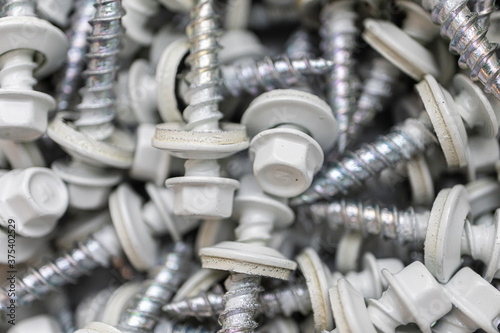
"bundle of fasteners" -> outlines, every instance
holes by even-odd
[[[15,333],[237,333],[291,333],[500,332],[500,150],[498,132],[500,113],[500,61],[495,50],[500,39],[500,12],[490,0],[0,0],[0,284],[0,332]]]

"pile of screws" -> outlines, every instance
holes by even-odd
[[[117,333],[288,332],[293,333],[500,332],[500,151],[498,133],[500,114],[500,62],[496,50],[500,37],[500,14],[490,0],[0,0],[0,248],[0,331],[11,333]]]

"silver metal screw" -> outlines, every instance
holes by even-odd
[[[450,39],[450,51],[460,55],[459,64],[461,68],[467,68],[471,70],[470,76],[473,81],[479,80],[484,86],[485,91],[492,94],[500,101],[500,62],[495,52],[496,48],[496,44],[489,41],[486,35],[486,30],[481,26],[477,16],[470,11],[467,6],[467,0],[423,0],[423,6],[431,11],[433,21],[437,24],[441,25],[441,35]]]
[[[432,127],[429,121],[421,117],[422,120],[408,119],[403,123],[392,128],[387,135],[378,137],[372,144],[366,144],[356,151],[349,154],[339,162],[335,162],[323,170],[317,177],[309,189],[299,196],[291,200],[291,205],[299,205],[313,202],[323,198],[329,198],[339,193],[346,194],[351,188],[362,185],[363,181],[379,173],[385,169],[394,167],[400,162],[409,160],[416,155],[421,153],[436,142],[434,134],[428,129]]]
[[[233,66],[222,66],[221,70],[224,82],[225,95],[239,96],[242,92],[246,92],[252,95],[256,95],[262,91],[269,91],[275,89],[283,89],[288,88],[298,83],[306,81],[308,75],[322,75],[331,71],[334,65],[332,61],[325,60],[321,58],[315,59],[302,58],[300,59],[291,59],[286,56],[282,56],[274,60],[268,57],[255,63],[249,63],[247,62]]]
[[[109,265],[112,257],[117,256],[121,250],[120,243],[113,227],[109,225],[99,230],[87,239],[79,244],[73,249],[38,267],[29,267],[26,274],[22,276],[17,276],[16,282],[14,287],[9,283],[5,284],[0,291],[0,310],[6,311],[11,299],[20,305],[25,305],[48,294],[48,293],[61,287],[69,283],[76,283],[76,279],[86,274],[88,274],[94,269],[101,266],[105,267]],[[9,289],[15,288],[15,296],[9,298]]]
[[[327,93],[328,101],[334,113],[339,125],[338,152],[343,153],[347,145],[348,139],[348,131],[351,117],[356,107],[356,96],[357,76],[355,70],[355,65],[354,52],[356,48],[356,40],[359,34],[359,30],[355,23],[357,15],[353,8],[354,1],[342,1],[329,4],[324,7],[321,13],[321,17],[322,25],[320,31],[322,39],[321,45],[325,58],[334,62],[335,67],[330,73],[328,80],[328,88]]]
[[[123,313],[117,326],[123,332],[139,333],[148,332],[152,332],[157,324],[159,316],[161,312],[161,307],[167,303],[173,296],[179,287],[187,277],[188,273],[191,254],[191,248],[186,244],[179,242],[175,244],[173,251],[165,255],[161,264],[152,269],[150,273],[150,280],[145,281],[141,292],[135,296],[129,305],[128,309]]]
[[[409,243],[422,244],[425,239],[430,211],[417,212],[411,207],[405,210],[399,210],[394,207],[386,207],[375,204],[364,203],[355,201],[340,200],[329,203],[320,203],[301,208],[308,217],[317,224],[326,224],[333,230],[343,227],[347,230],[360,232],[366,237],[370,235],[379,235],[389,239],[397,239],[401,244]]]
[[[112,122],[115,116],[115,95],[113,87],[116,81],[116,76],[119,68],[118,63],[118,54],[121,49],[121,38],[124,32],[121,22],[121,18],[124,14],[120,0],[96,0],[94,5],[96,9],[94,17],[89,22],[92,27],[92,34],[88,37],[89,47],[87,68],[83,73],[86,77],[86,84],[82,91],[82,101],[77,107],[80,112],[80,118],[75,122],[81,132],[96,140],[103,140],[107,138],[113,133],[114,129]]]
[[[60,111],[68,109],[77,89],[82,72],[85,66],[85,55],[87,51],[87,38],[91,31],[89,20],[94,17],[95,11],[94,4],[95,0],[78,0],[75,5],[75,11],[71,20],[71,26],[68,35],[70,42],[70,49],[68,50],[66,62],[62,77],[56,91],[57,109]]]
[[[288,317],[297,312],[307,315],[311,310],[311,305],[309,293],[305,281],[302,280],[298,282],[285,287],[264,292],[258,296],[258,300],[259,306],[257,312],[264,314],[267,318],[272,318],[280,314],[282,314]],[[182,317],[195,317],[200,318],[215,317],[222,313],[224,309],[223,300],[223,295],[216,293],[210,292],[191,297],[178,302],[168,304],[163,309],[167,314]]]

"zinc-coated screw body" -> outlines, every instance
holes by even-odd
[[[297,312],[307,315],[311,310],[311,305],[309,292],[304,280],[298,282],[286,287],[264,292],[257,296],[259,305],[257,312],[264,314],[267,318],[272,318],[280,314],[282,314],[288,317]],[[216,317],[221,314],[224,309],[223,299],[223,295],[216,293],[210,292],[208,293],[201,293],[197,296],[190,297],[178,302],[168,304],[163,309],[167,314],[182,317],[194,317],[199,318]]]
[[[108,225],[93,234],[89,238],[82,242],[73,249],[38,267],[30,267],[25,275],[16,277],[15,287],[10,283],[5,284],[0,291],[0,311],[8,311],[7,307],[10,303],[10,299],[14,300],[17,304],[22,305],[28,304],[36,299],[39,299],[51,292],[69,283],[76,283],[76,279],[86,274],[88,274],[94,269],[100,266],[104,267],[108,266],[112,257],[119,255],[121,248],[118,238],[113,227]],[[9,296],[9,289],[15,289],[15,296],[11,298]]]
[[[124,14],[120,0],[96,0],[94,5],[96,9],[95,15],[89,22],[92,27],[92,32],[88,38],[88,59],[87,68],[83,73],[86,77],[86,84],[82,91],[82,102],[76,107],[80,112],[80,118],[75,122],[81,132],[96,140],[105,140],[115,131],[112,122],[115,116],[115,95],[113,87],[116,81],[116,76],[119,68],[118,63],[118,55],[121,49],[121,38],[124,34],[124,30],[121,24],[121,19]]]
[[[298,59],[292,59],[287,56],[282,56],[277,59],[273,59],[266,57],[262,60],[255,63],[245,63],[232,66],[222,66],[221,70],[223,78],[224,88],[224,95],[239,96],[242,92],[246,92],[252,95],[256,95],[262,91],[269,91],[275,89],[285,89],[302,82],[306,82],[308,75],[322,75],[331,71],[334,65],[332,61],[321,59],[323,58],[313,59],[304,58]]]
[[[407,243],[422,244],[425,239],[429,215],[429,211],[416,212],[412,207],[405,210],[399,210],[394,207],[384,207],[376,204],[372,204],[353,201],[340,200],[329,203],[318,203],[302,208],[304,213],[308,216],[309,220],[317,224],[327,224],[330,229],[335,230],[343,227],[347,230],[360,232],[366,237],[370,235],[379,235],[389,239],[396,239],[403,244]]]
[[[68,110],[71,102],[76,92],[82,72],[85,66],[85,55],[87,51],[87,38],[91,31],[89,20],[94,17],[95,11],[94,0],[78,0],[75,5],[75,11],[71,20],[71,26],[68,35],[70,42],[70,49],[68,50],[66,62],[62,77],[56,91],[57,108],[59,111]]]
[[[431,127],[429,119],[408,119],[403,123],[392,128],[387,135],[378,137],[372,144],[366,144],[356,151],[351,153],[347,153],[345,158],[330,165],[321,171],[309,189],[299,196],[291,200],[291,205],[299,205],[316,201],[322,198],[329,198],[339,193],[345,194],[353,187],[360,186],[367,179],[379,173],[385,169],[394,167],[400,162],[409,160],[416,155],[423,152],[436,141],[434,134],[428,129]]]
[[[167,303],[173,296],[179,287],[187,277],[189,269],[191,250],[188,245],[179,242],[175,244],[173,251],[165,255],[161,264],[155,267],[150,273],[150,279],[144,282],[140,293],[136,295],[129,305],[128,309],[123,313],[117,326],[122,332],[144,333],[153,331],[158,322],[158,318],[161,312],[161,307]]]
[[[168,320],[160,320],[153,333],[215,333],[215,330],[207,328],[208,327],[200,325],[198,326],[194,326],[187,324],[179,323]]]
[[[359,30],[356,24],[357,15],[353,8],[355,1],[339,1],[326,5],[321,12],[321,17],[322,25],[320,30],[320,34],[322,39],[321,45],[325,58],[334,62],[334,68],[330,73],[328,79],[327,98],[338,122],[339,126],[338,150],[341,154],[345,149],[347,145],[347,137],[351,117],[356,105],[356,94],[357,76],[355,70],[355,65],[354,52],[356,49],[356,40],[359,34]]]
[[[441,35],[450,39],[450,51],[460,55],[459,62],[460,67],[467,68],[471,70],[470,76],[473,81],[479,80],[484,86],[485,91],[492,94],[498,99],[500,99],[500,62],[495,52],[496,48],[496,44],[489,41],[486,35],[486,31],[481,25],[476,14],[473,13],[468,9],[466,0],[424,0],[422,4],[427,9],[431,11],[433,21],[441,26]]]
[[[478,22],[483,29],[488,29],[490,25],[490,15],[496,10],[495,1],[496,0],[472,0],[472,10],[478,14]]]
[[[222,299],[222,304],[224,308],[219,316],[219,324],[222,326],[218,333],[230,333],[234,332],[249,333],[253,332],[258,326],[255,317],[258,312],[260,305],[258,301],[258,294],[264,290],[260,284],[261,280],[261,276],[256,276],[238,273],[230,275],[226,281],[227,291]]]

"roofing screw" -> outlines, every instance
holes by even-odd
[[[39,138],[45,131],[47,127],[47,113],[55,107],[56,101],[48,94],[33,90],[33,86],[37,83],[37,78],[45,76],[55,71],[60,65],[68,46],[68,40],[62,31],[46,21],[35,17],[35,1],[19,0],[5,0],[0,7],[4,17],[0,18],[0,32],[6,36],[15,35],[29,27],[29,34],[23,33],[21,38],[6,38],[3,44],[3,50],[0,59],[0,104],[0,137],[7,140],[20,141],[32,141]]]
[[[88,62],[87,68],[83,73],[86,78],[86,86],[81,90],[82,100],[77,107],[79,114],[59,113],[49,126],[47,132],[51,139],[61,146],[73,158],[69,160],[57,161],[51,166],[70,187],[70,205],[80,209],[92,210],[105,206],[111,188],[120,181],[121,175],[115,170],[106,170],[107,167],[122,169],[129,168],[133,163],[134,143],[132,138],[128,133],[115,128],[113,122],[116,109],[114,91],[114,86],[118,69],[118,54],[121,48],[120,40],[123,34],[121,19],[124,13],[119,0],[96,0],[94,4],[95,9],[95,16],[89,22],[92,27],[92,32],[88,38],[89,45],[87,54]]]
[[[319,203],[306,207],[301,208],[308,218],[316,223],[327,224],[332,230],[336,230],[342,227],[350,231],[359,231],[366,237],[369,235],[379,235],[389,239],[397,239],[401,244],[409,243],[422,244],[425,239],[430,212],[426,211],[416,213],[412,207],[405,210],[399,210],[394,207],[384,207],[379,205],[352,201],[340,200],[329,203]]]
[[[68,110],[76,92],[82,72],[85,66],[85,55],[87,51],[87,37],[92,31],[89,21],[95,15],[94,0],[77,0],[75,6],[75,10],[71,20],[71,26],[68,35],[70,42],[70,48],[67,53],[67,57],[65,66],[62,77],[56,91],[57,108],[59,111]]]
[[[270,319],[281,314],[288,317],[299,311],[304,316],[309,314],[313,308],[311,301],[311,294],[317,295],[323,292],[316,287],[307,278],[311,277],[316,273],[309,270],[304,265],[306,279],[301,279],[285,287],[261,293],[258,297],[258,301],[259,305],[258,312],[263,314]],[[382,269],[386,268],[393,273],[400,271],[404,267],[401,261],[394,259],[385,259],[377,260],[371,253],[367,253],[363,259],[363,269],[359,272],[351,272],[346,275],[346,279],[354,285],[359,290],[363,292],[364,297],[369,298],[379,298],[387,287],[387,283],[383,278],[381,273]],[[167,314],[182,317],[194,317],[201,318],[218,316],[223,310],[222,295],[215,293],[201,293],[200,295],[187,298],[183,300],[166,305],[163,309]],[[325,279],[329,286],[334,286],[343,275],[336,272],[332,275],[325,267]],[[316,253],[313,256],[317,257]]]
[[[496,44],[490,42],[486,36],[486,30],[479,24],[477,15],[472,13],[468,8],[466,0],[423,0],[422,4],[426,9],[431,10],[433,21],[437,24],[441,25],[441,35],[450,38],[450,51],[460,55],[459,64],[460,68],[469,68],[471,71],[470,76],[473,81],[479,80],[484,86],[485,91],[492,94],[498,99],[500,99],[500,63],[495,52]]]
[[[88,273],[92,270],[100,266],[108,266],[112,257],[119,255],[121,248],[118,238],[112,226],[108,225],[95,233],[72,250],[64,253],[51,261],[38,267],[30,267],[25,275],[17,277],[15,288],[16,292],[14,297],[10,298],[9,293],[10,284],[4,285],[0,292],[0,309],[4,311],[8,311],[7,306],[11,303],[11,299],[21,305],[28,304],[34,300],[39,299],[51,292],[69,283],[76,283],[76,279]]]
[[[377,174],[386,168],[390,168],[402,161],[409,160],[414,156],[423,152],[435,142],[435,138],[426,125],[421,120],[408,119],[402,124],[391,129],[389,134],[380,137],[370,144],[365,144],[361,149],[349,154],[339,162],[335,162],[317,176],[309,189],[299,196],[291,200],[291,205],[299,205],[316,201],[322,198],[328,198],[340,193],[347,193],[349,189],[355,186],[361,186],[363,181]]]
[[[355,1],[339,1],[326,5],[323,9],[321,13],[322,26],[320,30],[320,34],[322,38],[321,46],[326,59],[333,61],[335,67],[330,73],[327,93],[328,101],[339,124],[338,152],[343,153],[347,145],[347,135],[350,122],[350,118],[355,108],[355,104],[357,77],[355,70],[355,64],[354,53],[357,44],[356,39],[360,31],[356,26],[357,14],[353,8]]]
[[[174,189],[175,213],[179,215],[189,215],[208,218],[225,218],[231,215],[233,194],[240,184],[236,180],[220,177],[220,168],[217,159],[229,156],[248,147],[248,140],[244,126],[237,124],[218,124],[223,115],[219,110],[218,104],[222,100],[218,53],[221,47],[218,42],[220,31],[220,25],[213,1],[209,0],[199,0],[191,13],[192,20],[186,30],[189,38],[190,54],[186,59],[191,68],[187,78],[190,84],[187,96],[189,100],[189,105],[184,111],[183,116],[188,122],[184,125],[166,123],[157,126],[153,144],[157,148],[169,150],[174,156],[186,159],[185,168],[185,176],[167,179],[166,184]]]
[[[158,322],[158,318],[161,311],[161,307],[171,299],[177,289],[186,278],[188,273],[191,253],[190,247],[186,244],[179,242],[175,244],[173,251],[165,255],[161,264],[152,269],[150,273],[150,280],[145,281],[141,290],[129,304],[128,309],[123,313],[117,328],[125,332],[134,332],[140,333],[153,331]]]
[[[259,307],[257,299],[258,295],[262,290],[260,282],[262,276],[287,280],[296,266],[295,262],[287,259],[280,253],[266,245],[271,236],[271,232],[274,227],[284,228],[292,223],[294,216],[293,212],[282,200],[266,195],[258,185],[253,175],[247,175],[241,179],[241,188],[235,199],[235,209],[234,216],[239,218],[239,227],[235,230],[237,237],[237,242],[223,242],[211,247],[201,249],[199,253],[202,263],[202,267],[206,268],[230,271],[231,275],[226,281],[226,289],[228,290],[223,299],[224,309],[219,318],[222,328],[218,333],[228,333],[239,330],[250,333],[258,326],[254,319]]]
[[[490,137],[495,136],[498,130],[497,122],[490,104],[481,91],[469,80],[464,81],[463,76],[457,75],[455,83],[460,93],[452,97],[450,93],[439,85],[431,75],[425,75],[423,80],[415,86],[425,107],[426,113],[422,112],[419,120],[408,119],[402,124],[392,128],[388,135],[377,138],[374,143],[365,145],[354,153],[350,153],[339,162],[335,162],[320,173],[309,189],[300,196],[292,200],[292,205],[298,205],[315,201],[321,198],[328,198],[338,193],[347,193],[350,188],[361,185],[363,181],[379,173],[383,170],[396,166],[398,162],[407,161],[416,155],[421,153],[435,141],[434,134],[430,132],[433,128],[439,142],[440,148],[444,154],[448,166],[465,166],[468,160],[467,151],[467,134],[465,128],[478,130],[482,135]],[[465,100],[474,102],[470,103],[473,107],[462,107]]]
[[[367,307],[363,296],[345,279],[341,279],[336,288],[331,289],[330,296],[334,316],[337,324],[336,333],[343,333],[356,331],[369,333],[382,332],[395,332],[397,326],[416,323],[421,331],[425,333],[431,333],[431,324],[442,317],[452,309],[452,304],[446,296],[445,289],[436,281],[423,264],[417,261],[411,264],[395,275],[386,270],[381,273],[389,283],[389,287],[378,300],[370,299]],[[430,309],[429,304],[435,305]],[[415,294],[414,290],[421,291]]]

